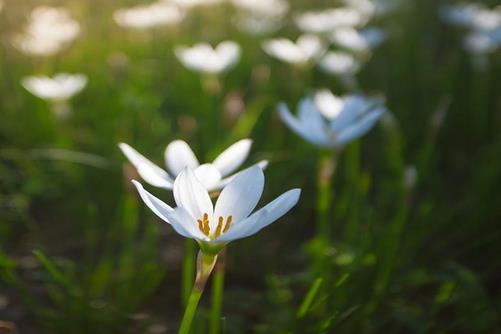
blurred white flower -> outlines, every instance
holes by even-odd
[[[311,34],[304,34],[299,37],[296,42],[283,38],[267,40],[262,45],[263,50],[269,55],[285,62],[297,65],[305,65],[314,61],[320,57],[325,51],[325,46],[319,37]]]
[[[320,147],[331,148],[342,146],[349,142],[362,136],[370,130],[386,110],[381,98],[369,98],[362,95],[350,95],[343,97],[337,97],[327,90],[321,90],[315,94],[313,98],[304,98],[299,104],[297,117],[293,116],[290,112],[287,106],[283,103],[279,104],[278,109],[279,115],[285,124],[293,131],[308,141]]]
[[[492,30],[501,28],[501,5],[491,10],[487,8],[482,4],[478,3],[462,3],[455,5],[445,5],[440,8],[440,14],[445,21],[450,24],[478,30]]]
[[[243,13],[239,13],[233,16],[232,20],[235,25],[240,31],[253,35],[264,35],[269,34],[279,29],[283,25],[283,21],[281,19],[271,18],[264,16],[255,16]]]
[[[165,25],[174,25],[180,23],[186,14],[178,6],[162,1],[158,1],[147,5],[140,5],[129,8],[120,9],[114,12],[113,16],[116,23],[122,27],[138,29],[147,29]]]
[[[262,208],[251,214],[260,200],[264,186],[264,174],[259,167],[255,166],[247,169],[238,174],[221,192],[214,206],[206,189],[200,182],[194,171],[188,167],[184,168],[176,178],[173,187],[174,197],[177,207],[172,208],[145,190],[139,182],[133,181],[143,201],[157,216],[170,225],[176,232],[185,237],[195,239],[200,245],[202,252],[216,254],[229,242],[253,235],[285,214],[298,202],[301,190],[293,189],[286,192]]]
[[[240,11],[233,17],[233,21],[237,28],[244,32],[256,35],[262,35],[270,33],[277,30],[282,26],[284,17],[290,8],[287,2],[283,0],[263,0],[259,1],[251,0],[232,0],[233,5]]]
[[[214,48],[210,45],[206,43],[202,43],[196,44],[192,47],[180,46],[175,49],[175,53],[178,59],[189,69],[208,74],[217,74],[226,71],[235,65],[238,61],[240,57],[240,46],[236,43],[232,41],[223,41]]]
[[[64,8],[40,6],[34,9],[30,15],[28,24],[23,33],[14,36],[12,40],[13,45],[21,51],[28,54],[37,55],[51,55],[56,53],[66,46],[70,42],[78,36],[80,32],[80,25],[76,21],[72,19],[68,11]]]
[[[32,94],[43,99],[51,101],[66,101],[81,91],[87,85],[87,77],[82,74],[77,74],[59,73],[51,78],[46,76],[31,76],[22,79],[22,86]]]
[[[472,32],[467,35],[464,40],[464,46],[466,50],[474,54],[485,54],[493,52],[501,45],[499,41],[498,42],[489,34],[484,32],[476,31],[477,32]]]
[[[360,70],[361,66],[360,61],[350,54],[345,52],[337,51],[329,51],[319,60],[318,64],[321,69],[327,73],[338,76],[353,76]]]
[[[200,165],[195,155],[187,143],[181,140],[176,140],[170,143],[166,148],[164,154],[165,162],[168,172],[159,167],[128,145],[124,143],[119,144],[120,148],[132,165],[136,168],[138,173],[145,181],[154,186],[166,189],[172,189],[175,177],[186,167],[192,168],[202,184],[210,191],[218,190],[225,186],[234,177],[233,173],[244,163],[249,154],[252,143],[251,139],[243,139],[230,146],[224,151],[211,163],[207,163]],[[256,164],[262,168],[267,167],[267,161],[264,160]]]
[[[305,12],[295,16],[294,21],[301,31],[309,33],[328,33],[339,27],[354,27],[364,25],[367,21],[363,14],[354,8],[346,7],[336,8],[319,11],[313,11]]]
[[[368,20],[376,17],[380,17],[385,15],[395,10],[407,0],[344,0],[345,5],[358,11]]]
[[[214,5],[222,3],[225,0],[170,0],[174,3],[184,8],[190,8],[199,6]]]
[[[345,27],[343,28],[335,29],[330,37],[331,41],[339,46],[356,53],[367,53],[382,43],[386,37],[386,33],[382,29],[371,27],[373,28],[367,28],[360,31],[350,27]]]
[[[281,0],[258,0],[260,1],[252,0],[231,0],[232,4],[239,9],[253,15],[271,17],[269,16],[278,17],[282,17],[288,12],[289,8],[287,1]]]
[[[445,5],[440,8],[440,13],[443,19],[449,24],[467,29],[468,31],[463,40],[464,48],[475,57],[473,60],[476,65],[483,68],[487,63],[487,55],[497,50],[501,47],[501,6],[490,9],[479,3],[462,3],[455,5]]]

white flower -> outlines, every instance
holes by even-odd
[[[360,31],[349,27],[334,30],[330,37],[332,42],[352,52],[359,53],[367,53],[382,43],[386,37],[386,33],[382,29],[376,28],[367,28]]]
[[[31,12],[28,25],[23,33],[14,36],[12,40],[13,45],[21,51],[28,54],[39,55],[51,55],[56,53],[77,37],[80,32],[80,25],[74,20],[71,17],[67,10],[63,8],[41,6],[36,8]]]
[[[252,0],[232,0],[233,5],[238,8],[239,12],[233,17],[233,22],[239,30],[255,35],[263,35],[275,31],[282,26],[282,22],[289,9],[289,6],[287,2],[283,0],[262,0],[258,1]]]
[[[200,6],[214,5],[219,4],[223,2],[223,0],[172,0],[174,3],[184,8],[190,8]]]
[[[330,51],[323,57],[319,60],[318,64],[321,69],[327,73],[340,76],[353,76],[360,70],[361,66],[360,62],[353,56],[345,52],[337,51]]]
[[[349,142],[362,136],[370,130],[381,116],[386,110],[380,99],[368,98],[361,95],[351,95],[344,97],[337,97],[327,90],[321,90],[315,94],[314,98],[304,98],[300,103],[298,109],[298,116],[296,117],[291,114],[287,106],[283,103],[279,104],[278,109],[279,115],[286,125],[293,131],[308,141],[316,145],[327,148],[332,148],[341,146]]]
[[[366,19],[360,12],[353,8],[347,7],[336,8],[319,11],[309,11],[295,16],[295,22],[301,31],[311,33],[328,33],[339,27],[349,27],[360,26],[366,23]]]
[[[474,54],[482,55],[490,53],[495,51],[501,44],[501,40],[496,40],[494,35],[483,32],[477,31],[476,32],[472,32],[467,35],[464,39],[464,46],[466,50]]]
[[[289,211],[299,201],[300,189],[293,189],[286,192],[262,208],[250,214],[255,208],[262,194],[264,186],[264,175],[260,167],[254,166],[239,173],[221,192],[214,207],[207,191],[191,169],[187,167],[175,178],[173,189],[174,197],[177,207],[172,208],[145,190],[139,182],[133,181],[141,197],[147,206],[159,217],[173,227],[176,232],[185,237],[194,239],[200,244],[202,251],[216,253],[228,243],[235,240],[250,236],[272,223]]]
[[[140,29],[147,29],[159,26],[168,25],[174,25],[179,23],[184,18],[185,14],[178,6],[162,1],[158,1],[147,5],[141,5],[117,10],[113,15],[114,19],[118,25],[129,28]]]
[[[175,53],[177,57],[187,68],[204,73],[211,74],[217,74],[225,71],[234,66],[238,61],[240,57],[240,46],[236,43],[232,41],[223,41],[214,48],[210,45],[206,43],[199,43],[190,48],[185,46],[180,46],[175,49]]]
[[[464,3],[462,4],[441,6],[440,12],[444,20],[450,24],[478,30],[487,30],[491,31],[495,29],[501,28],[501,6],[491,10],[487,8],[482,4],[476,3]]]
[[[254,35],[262,35],[269,34],[277,30],[281,27],[283,23],[281,19],[272,18],[264,16],[256,16],[240,13],[233,16],[232,20],[236,27],[241,31]]]
[[[309,34],[304,34],[299,37],[296,42],[284,38],[276,39],[272,39],[264,42],[262,46],[264,51],[271,56],[281,60],[285,62],[297,65],[305,65],[319,58],[325,51],[325,47],[319,37]]]
[[[176,140],[170,143],[166,148],[164,154],[165,162],[168,172],[159,167],[128,145],[124,143],[118,144],[121,150],[136,169],[139,174],[145,181],[154,186],[167,189],[172,189],[175,177],[186,167],[192,168],[202,184],[210,191],[219,190],[231,181],[234,175],[229,176],[236,171],[244,162],[249,154],[252,143],[251,139],[243,139],[233,144],[224,151],[211,163],[200,164],[195,155],[187,143],[181,140]],[[264,169],[267,165],[267,161],[261,161],[257,165]]]
[[[287,2],[283,0],[258,0],[260,1],[252,0],[231,0],[234,6],[235,6],[239,9],[255,16],[278,17],[282,17],[289,11],[289,6]]]
[[[82,74],[77,74],[59,73],[52,78],[45,76],[32,76],[24,78],[21,83],[24,88],[34,95],[46,100],[55,101],[66,101],[82,90],[87,85],[87,77]]]

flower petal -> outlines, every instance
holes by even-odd
[[[250,214],[257,204],[262,194],[264,186],[264,175],[262,170],[259,166],[255,165],[237,174],[231,181],[222,191],[215,206],[214,220],[218,219],[220,216],[225,219],[231,215],[234,223],[244,219]]]
[[[174,213],[174,209],[169,206],[165,203],[154,196],[143,188],[143,186],[138,182],[132,179],[132,182],[136,188],[140,195],[143,201],[158,217],[172,226],[176,232],[185,237],[192,238],[192,234],[174,219],[172,219],[172,214]]]
[[[364,135],[370,130],[385,111],[385,109],[381,107],[369,113],[356,123],[350,126],[344,130],[336,137],[336,142],[339,146],[348,142]]]
[[[319,132],[315,133],[310,131],[309,125],[302,122],[292,115],[287,107],[283,102],[278,105],[278,111],[279,115],[282,120],[291,130],[295,132],[306,140],[316,145],[327,147],[331,147],[331,143],[328,136],[325,132]]]
[[[217,242],[228,242],[252,235],[272,223],[285,214],[293,207],[296,205],[299,199],[301,191],[300,189],[293,189],[286,192],[244,220],[239,222],[230,228],[228,232],[225,233],[215,240]]]
[[[248,156],[252,145],[252,140],[248,139],[242,139],[229,147],[225,150],[214,160],[213,164],[220,172],[222,176],[228,175],[236,170],[241,166]]]
[[[193,171],[195,175],[205,188],[209,191],[211,191],[217,188],[222,178],[220,171],[216,167],[211,164],[202,164]]]
[[[238,173],[236,173],[221,180],[216,188],[212,190],[217,190],[222,188],[231,182],[236,175],[238,175]],[[262,160],[252,166],[258,166],[263,170],[265,170],[267,167],[269,163],[268,160]]]
[[[168,145],[165,151],[165,162],[167,167],[172,174],[172,175],[177,176],[185,167],[189,167],[193,169],[197,168],[200,165],[195,155],[187,143],[181,140],[175,140]]]
[[[183,208],[196,219],[201,219],[205,213],[208,215],[209,219],[211,219],[213,215],[213,206],[209,196],[208,192],[198,179],[194,173],[189,167],[185,167],[177,177],[174,182],[173,191],[174,198],[178,206]]]
[[[172,185],[173,181],[171,177],[162,169],[146,158],[130,146],[124,143],[120,143],[119,146],[122,151],[132,165],[136,168],[138,173],[143,179],[145,181],[154,186],[163,188],[168,189],[172,189]]]

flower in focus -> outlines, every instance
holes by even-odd
[[[34,9],[31,13],[29,18],[29,22],[23,33],[14,36],[12,40],[13,45],[22,52],[33,55],[47,56],[52,55],[58,52],[79,35],[80,31],[80,25],[72,18],[67,10],[63,8],[41,6]]]
[[[309,64],[319,58],[325,51],[325,47],[320,38],[314,35],[308,34],[304,34],[299,37],[296,42],[283,38],[267,40],[262,45],[263,50],[269,55],[285,62],[302,66]]]
[[[123,27],[137,29],[147,29],[165,25],[174,25],[181,22],[185,15],[183,11],[178,6],[162,1],[158,1],[147,5],[141,5],[117,10],[113,15],[115,22],[119,25]]]
[[[308,11],[295,16],[295,23],[301,31],[309,33],[328,33],[333,31],[334,29],[342,27],[351,27],[360,26],[366,23],[368,21],[361,12],[353,8],[347,7],[340,8],[335,8],[318,11]]]
[[[352,77],[360,70],[361,66],[360,61],[350,54],[345,52],[337,51],[329,51],[320,59],[318,63],[320,68],[327,73],[330,74],[342,77]]]
[[[159,218],[171,225],[176,232],[185,237],[195,239],[200,245],[202,252],[215,255],[228,243],[235,240],[250,236],[272,223],[289,211],[299,201],[300,189],[293,189],[286,192],[262,208],[250,214],[255,208],[262,194],[264,186],[264,175],[260,167],[253,166],[237,174],[228,185],[223,188],[214,206],[206,189],[197,177],[195,172],[188,167],[184,168],[176,178],[173,185],[173,193],[177,208],[172,208],[145,190],[139,182],[133,181],[143,201]]]
[[[136,168],[138,173],[145,181],[154,186],[166,189],[172,189],[174,180],[179,173],[186,167],[193,169],[196,176],[208,191],[215,191],[220,189],[230,182],[234,175],[232,175],[244,162],[249,154],[252,143],[251,139],[243,139],[233,144],[224,151],[211,163],[200,164],[195,155],[187,143],[181,140],[176,140],[172,142],[166,147],[164,155],[165,162],[168,172],[159,167],[128,145],[124,143],[119,144],[120,148],[132,165]],[[257,165],[264,169],[267,165],[267,161],[261,161]]]
[[[330,148],[339,147],[366,134],[374,125],[386,110],[380,98],[369,98],[362,95],[350,95],[343,97],[334,96],[329,90],[321,90],[314,94],[313,98],[304,98],[299,104],[297,117],[293,116],[290,112],[287,106],[283,103],[279,104],[278,109],[279,115],[282,120],[288,127],[306,140],[321,147]]]
[[[43,99],[51,101],[63,101],[68,100],[82,90],[87,85],[87,77],[82,74],[77,74],[59,73],[51,78],[46,76],[33,76],[27,77],[22,80],[22,86],[32,94]]]
[[[240,46],[236,43],[232,41],[223,41],[214,48],[210,45],[206,43],[202,43],[196,44],[192,47],[180,46],[175,49],[175,53],[177,57],[187,68],[200,72],[208,74],[219,74],[233,67],[238,61],[240,57]]]
[[[360,31],[349,27],[345,27],[333,31],[330,37],[331,41],[343,48],[355,53],[362,53],[366,54],[379,45],[386,39],[386,33],[382,29],[376,28],[367,28]]]
[[[259,1],[249,0],[232,0],[233,5],[240,11],[232,18],[236,26],[236,27],[245,32],[256,35],[263,35],[277,30],[282,24],[283,19],[289,10],[289,6],[287,2],[283,0],[263,0]]]

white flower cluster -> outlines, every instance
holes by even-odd
[[[27,54],[41,56],[49,56],[57,53],[65,47],[79,35],[80,31],[80,24],[72,18],[67,10],[63,8],[55,7],[40,6],[34,9],[29,16],[29,21],[23,33],[15,35],[12,40],[13,45],[22,52]]]
[[[497,50],[501,47],[501,5],[491,9],[487,8],[484,4],[476,3],[461,3],[456,5],[452,5],[442,6],[441,11],[441,15],[444,20],[451,25],[463,28],[467,30],[467,34],[464,38],[464,45],[465,49],[474,54],[480,56],[491,53]]]

